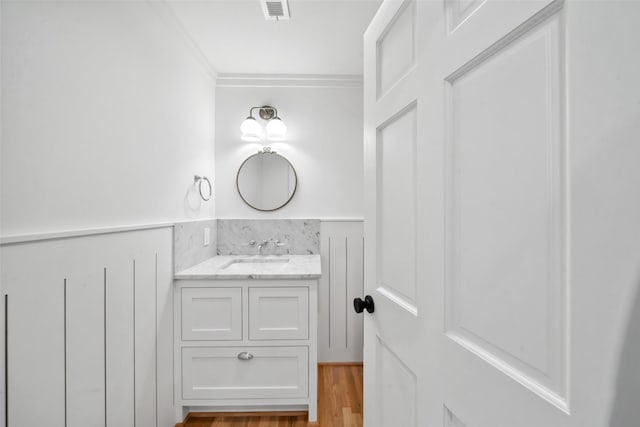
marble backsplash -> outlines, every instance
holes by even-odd
[[[196,221],[178,223],[174,225],[174,272],[179,272],[202,262],[210,258],[215,256],[218,244],[217,231],[217,220],[202,220]],[[210,242],[208,246],[204,246],[204,230],[206,227],[210,228]]]
[[[217,236],[218,242],[217,255],[254,255],[259,253],[258,244],[264,240],[269,242],[262,249],[262,255],[279,255],[283,254],[298,255],[319,254],[320,238],[320,220],[315,219],[289,219],[267,220],[225,219],[218,219],[217,224]],[[251,240],[258,242],[254,246],[248,245]],[[276,240],[284,244],[279,246],[275,244]]]

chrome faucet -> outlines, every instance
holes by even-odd
[[[267,240],[261,240],[263,241],[259,244],[258,245],[258,254],[261,255],[262,255],[262,250],[264,246],[268,245],[269,241]]]

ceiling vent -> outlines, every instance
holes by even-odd
[[[289,20],[290,16],[288,0],[260,0],[264,15],[266,20]]]

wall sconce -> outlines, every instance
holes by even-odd
[[[268,121],[266,127],[266,138],[271,141],[283,141],[287,132],[287,128],[283,121],[278,116],[277,109],[270,106],[263,106],[259,107],[251,107],[249,117],[246,118],[241,125],[240,129],[242,133],[240,138],[244,141],[253,142],[258,142],[265,138],[265,131],[262,127],[252,115],[254,109],[259,109],[259,117],[264,120]]]

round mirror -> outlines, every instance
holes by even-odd
[[[272,151],[267,147],[262,151],[247,158],[239,168],[236,181],[238,192],[243,201],[252,208],[262,211],[273,211],[283,207],[290,201],[295,193],[297,185],[297,176],[294,168],[286,158]]]

